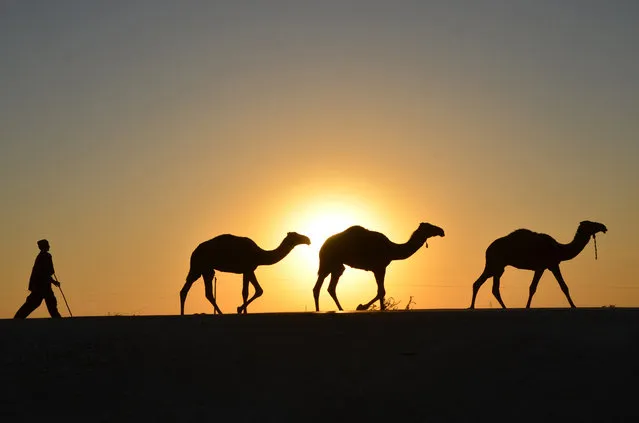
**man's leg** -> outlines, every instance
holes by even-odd
[[[40,293],[35,292],[31,292],[27,298],[25,302],[15,314],[14,318],[19,318],[24,319],[32,312],[42,303],[43,297]]]
[[[57,308],[57,301],[55,296],[52,290],[49,290],[45,295],[44,299],[48,310],[52,318],[60,318],[61,316]]]

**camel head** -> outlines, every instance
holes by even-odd
[[[607,233],[607,229],[605,225],[597,222],[587,221],[581,221],[578,228],[578,232],[583,233],[589,236],[595,236],[599,232]]]
[[[288,232],[283,242],[289,245],[296,246],[301,244],[310,245],[311,241],[310,240],[307,236],[302,235],[295,232]]]
[[[415,233],[419,237],[424,239],[424,245],[427,249],[428,247],[427,239],[431,237],[438,236],[444,237],[445,235],[443,229],[434,225],[427,223],[421,223]]]

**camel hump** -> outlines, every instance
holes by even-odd
[[[545,240],[552,239],[549,235],[542,233],[536,232],[525,228],[521,228],[514,231],[504,237],[498,239],[495,242],[506,240],[510,242],[528,242]]]
[[[345,233],[359,233],[370,232],[369,230],[359,225],[354,225],[342,232]]]
[[[230,234],[223,234],[215,237],[211,239],[201,243],[197,248],[199,250],[214,250],[220,248],[224,249],[235,248],[243,248],[258,246],[254,241],[247,237],[238,236]]]
[[[210,241],[214,241],[217,243],[246,243],[247,241],[251,241],[250,238],[246,237],[238,236],[230,234],[223,234],[217,236]]]
[[[352,226],[339,233],[336,233],[328,237],[320,249],[320,252],[326,248],[330,248],[329,246],[334,243],[338,242],[344,242],[343,239],[349,239],[358,238],[362,235],[371,232],[361,226],[357,225],[356,226]]]
[[[518,229],[503,237],[499,238],[492,242],[487,249],[486,254],[488,256],[496,254],[500,256],[507,256],[519,251],[529,252],[545,248],[552,248],[557,242],[549,235],[532,231],[528,229]]]
[[[333,235],[328,238],[325,243],[332,244],[330,243],[336,242],[345,243],[362,244],[371,240],[372,237],[381,237],[385,238],[384,234],[370,230],[358,225],[354,225],[339,233]]]
[[[538,235],[538,233],[528,229],[522,228],[515,230],[508,235],[511,236],[516,237],[523,236]]]

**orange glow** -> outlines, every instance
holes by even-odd
[[[295,310],[312,310],[312,288],[317,278],[317,271],[319,264],[319,251],[327,238],[354,225],[359,225],[373,229],[380,227],[375,217],[381,212],[372,196],[365,198],[354,188],[323,185],[320,189],[310,181],[303,189],[292,194],[288,198],[295,198],[294,202],[290,201],[281,203],[287,208],[287,212],[281,214],[280,219],[286,222],[286,230],[302,233],[311,239],[311,245],[296,249],[293,255],[272,271],[286,276],[286,282],[280,285],[280,301],[285,300]],[[346,309],[352,309],[366,297],[373,294],[376,285],[371,281],[372,275],[367,272],[350,269],[342,276],[338,289],[340,299]],[[327,279],[322,287],[321,302],[322,310],[335,310],[333,302],[326,293]]]
[[[321,247],[327,238],[348,228],[353,225],[362,224],[362,222],[368,221],[365,210],[358,209],[351,204],[343,199],[329,199],[331,200],[316,201],[315,203],[304,206],[304,210],[296,215],[292,220],[293,226],[301,233],[305,234],[311,239],[311,243],[310,247],[304,255],[304,263],[300,262],[299,266],[306,268],[309,266],[316,268],[318,264],[318,254]]]

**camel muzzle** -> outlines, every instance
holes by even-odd
[[[445,236],[443,229],[439,228],[440,230],[436,232],[436,233],[431,236],[432,237],[438,236],[443,237]],[[424,243],[424,247],[427,248],[429,247],[428,243],[428,239],[426,239]]]

